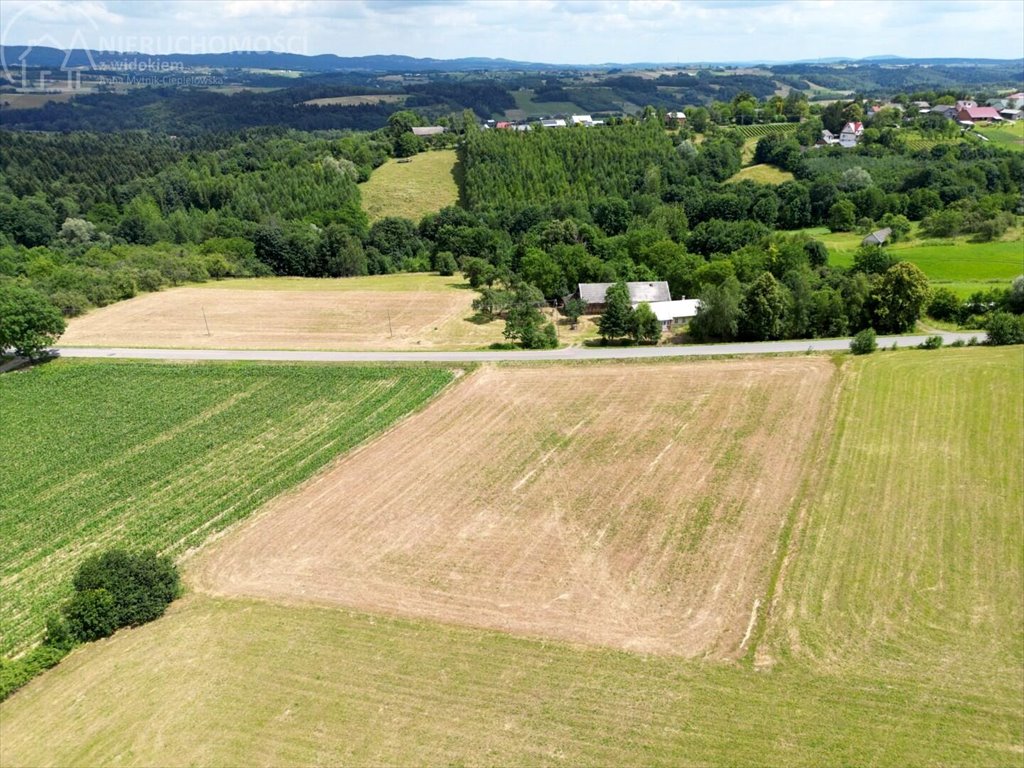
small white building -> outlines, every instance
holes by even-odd
[[[412,132],[414,135],[422,137],[438,135],[445,132],[445,128],[442,126],[423,126],[421,127],[413,127]]]
[[[590,126],[595,124],[590,114],[581,115],[577,115],[573,114],[570,119],[572,125]]]
[[[649,302],[649,305],[661,324],[663,333],[688,321],[697,315],[700,305],[700,301],[696,299],[683,299],[677,300]]]
[[[541,126],[545,128],[552,128],[567,127],[567,122],[563,119],[544,119],[540,121]]]

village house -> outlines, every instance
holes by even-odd
[[[603,120],[595,120],[589,115],[577,115],[573,114],[570,119],[572,125],[579,125],[587,127],[605,124]]]
[[[541,126],[547,128],[552,128],[567,127],[567,122],[563,119],[543,119],[539,122]]]
[[[1000,116],[1005,120],[1014,121],[1021,119],[1022,113],[1021,109],[1004,108],[999,111]]]
[[[856,146],[863,134],[863,123],[859,122],[849,122],[844,125],[839,136],[839,144],[844,147],[848,148]]]
[[[663,280],[653,282],[626,282],[631,304],[635,307],[642,302],[646,302],[652,305],[659,302],[670,303],[671,299],[668,283]],[[578,287],[577,295],[586,305],[585,314],[591,314],[602,313],[606,307],[606,291],[615,283],[580,283]]]
[[[667,113],[665,117],[666,124],[670,126],[683,126],[686,122],[686,117],[683,111],[673,111]]]
[[[1006,106],[1013,109],[1024,109],[1024,92],[1016,92],[1005,97]]]
[[[688,299],[684,298],[679,300],[647,302],[661,324],[662,332],[667,332],[674,328],[687,322],[696,316],[700,306],[700,301],[696,299]]]
[[[976,101],[972,100],[959,100],[955,102],[955,107],[958,112],[964,109],[976,108],[978,105]]]
[[[952,105],[935,105],[929,111],[934,114],[939,114],[947,119],[954,120],[957,118],[958,108]]]

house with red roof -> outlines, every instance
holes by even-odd
[[[960,122],[968,122],[972,123],[977,122],[1002,121],[1003,119],[994,107],[984,106],[983,107],[976,106],[961,108],[957,114],[957,120]]]
[[[859,122],[849,122],[844,125],[839,136],[839,144],[844,147],[850,148],[856,146],[863,134],[863,123]]]

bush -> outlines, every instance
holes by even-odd
[[[946,287],[932,288],[926,311],[929,316],[940,321],[951,321],[957,318],[963,303],[953,291]]]
[[[927,337],[925,341],[920,344],[918,348],[925,349],[937,349],[941,348],[943,344],[943,338],[939,335],[933,335]]]
[[[870,327],[859,332],[853,339],[850,344],[850,349],[852,353],[858,355],[869,354],[873,352],[877,349],[877,339],[876,332]]]
[[[176,568],[169,558],[157,556],[155,552],[150,551],[134,554],[115,549],[86,559],[81,565],[74,579],[75,590],[80,594],[96,591],[106,591],[113,600],[115,627],[134,626],[150,621],[162,615],[167,605],[178,595],[179,579]]]
[[[117,609],[114,598],[108,590],[102,589],[89,589],[77,592],[63,608],[68,630],[71,636],[77,641],[86,642],[109,636],[118,628]]]
[[[988,333],[988,343],[992,345],[1001,345],[1024,344],[1024,315],[1015,315],[1004,312],[995,312],[990,315],[985,324],[985,328]]]
[[[4,699],[44,670],[56,665],[67,653],[66,649],[43,645],[36,648],[25,656],[16,660],[0,659],[0,700]]]

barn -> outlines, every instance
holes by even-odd
[[[630,282],[626,283],[629,293],[631,303],[634,307],[641,302],[647,302],[653,305],[656,302],[670,302],[671,298],[668,283],[664,281],[654,281],[650,282]],[[578,287],[577,295],[586,305],[585,314],[595,314],[603,312],[606,306],[606,291],[615,283],[580,283]]]

